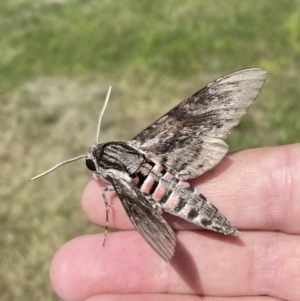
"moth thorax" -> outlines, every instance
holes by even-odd
[[[123,142],[109,142],[111,143],[101,144],[97,145],[93,153],[93,155],[101,168],[108,169],[113,169],[126,172],[130,175],[133,175],[139,167],[140,167],[141,163],[145,161],[145,157],[140,153],[134,149]]]

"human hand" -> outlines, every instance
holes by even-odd
[[[176,232],[177,242],[175,254],[169,263],[164,262],[150,247],[134,229],[115,193],[107,193],[108,202],[114,206],[110,209],[109,226],[123,231],[108,234],[105,247],[102,247],[104,234],[89,235],[76,238],[66,244],[58,251],[53,260],[51,270],[51,279],[55,290],[59,296],[65,300],[113,301],[124,300],[192,301],[196,300],[219,301],[240,300],[251,301],[300,300],[300,186],[299,182],[300,170],[300,144],[247,150],[228,155],[214,169],[191,181],[194,187],[214,204],[242,233],[241,237],[230,237],[209,231],[201,230],[194,225],[176,217],[165,215],[166,219]],[[82,200],[83,209],[90,222],[105,226],[105,207],[101,195],[101,183],[91,180],[84,190]]]

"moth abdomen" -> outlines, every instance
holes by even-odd
[[[240,234],[237,230],[216,207],[207,200],[202,194],[198,194],[193,187],[188,182],[179,180],[174,174],[166,171],[162,165],[151,162],[148,162],[147,174],[142,176],[141,169],[139,172],[138,186],[143,194],[149,197],[150,196],[155,202],[160,204],[163,210],[186,220],[204,228],[225,234],[236,236]]]
[[[162,206],[165,211],[193,223],[206,229],[211,230],[222,233],[228,235],[238,236],[241,234],[239,232],[216,207],[212,204],[201,194],[197,194],[196,192],[192,192],[191,186],[189,187],[189,183],[180,181],[177,185],[168,199]]]

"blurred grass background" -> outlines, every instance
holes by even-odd
[[[58,248],[71,238],[88,233],[96,233],[101,230],[87,222],[80,208],[80,194],[90,175],[83,161],[71,164],[36,182],[27,182],[31,177],[63,160],[85,153],[95,139],[97,119],[109,85],[113,86],[111,98],[102,126],[101,141],[114,140],[128,140],[157,118],[183,99],[213,80],[230,72],[249,67],[261,67],[268,70],[268,79],[257,101],[242,122],[229,137],[228,142],[232,150],[297,142],[300,129],[300,74],[300,1],[280,1],[254,0],[250,1],[226,0],[203,1],[195,0],[153,1],[135,0],[113,1],[84,0],[1,0],[0,5],[0,105],[1,134],[0,153],[1,172],[0,198],[1,240],[0,300],[59,300],[51,288],[48,274],[52,257]]]

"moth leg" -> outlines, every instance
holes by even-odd
[[[114,191],[114,189],[112,185],[108,185],[102,188],[102,196],[105,204],[106,210],[106,219],[105,234],[103,242],[103,248],[105,245],[106,239],[108,232],[109,215],[109,208],[112,206],[108,203],[105,192],[110,191]]]

